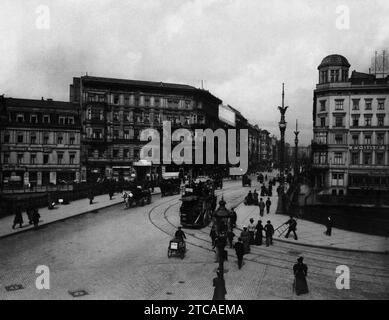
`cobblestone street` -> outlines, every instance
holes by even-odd
[[[179,196],[161,198],[157,194],[150,205],[126,210],[121,204],[46,226],[39,230],[18,234],[0,240],[0,299],[73,299],[69,291],[85,290],[88,294],[78,299],[211,299],[213,292],[212,281],[217,266],[209,235],[210,227],[199,230],[186,229],[188,251],[185,259],[167,258],[167,245],[176,227],[179,223],[178,210],[180,205]],[[297,244],[276,241],[272,247],[252,247],[252,252],[246,256],[243,268],[238,270],[234,252],[230,249],[225,275],[227,290],[227,299],[299,299],[292,292],[293,275],[291,269],[297,257],[303,255],[309,268],[308,280],[311,293],[300,299],[384,299],[389,297],[388,287],[389,275],[386,267],[389,261],[388,256],[381,254],[350,252],[302,246]],[[223,192],[228,207],[239,205],[249,188],[242,188],[240,181],[226,182]],[[351,290],[337,290],[335,286],[335,267],[342,264],[349,265],[351,272]],[[36,268],[39,264],[50,267],[50,290],[39,290],[35,288]],[[252,207],[238,207],[238,222],[244,222],[250,216]],[[24,289],[8,292],[4,287],[19,283]]]

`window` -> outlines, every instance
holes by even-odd
[[[87,111],[87,119],[90,120],[92,119],[92,112],[91,108],[88,108]]]
[[[344,164],[343,163],[343,154],[340,152],[335,152],[334,155],[334,160],[333,164],[340,165]]]
[[[363,155],[363,164],[366,165],[371,165],[372,163],[372,153],[370,152],[364,152]]]
[[[23,133],[18,133],[17,138],[17,142],[19,143],[23,143],[24,139]]]
[[[69,156],[69,162],[70,164],[74,164],[75,162],[75,154],[71,153]]]
[[[354,165],[359,165],[359,152],[355,152],[351,153],[351,164]]]
[[[384,126],[384,121],[385,115],[383,114],[377,114],[377,126],[381,126],[380,127]]]
[[[45,124],[49,124],[50,122],[50,116],[48,115],[44,115],[43,118],[43,123]]]
[[[377,110],[385,110],[385,99],[378,99],[378,103]]]
[[[377,133],[376,135],[377,145],[384,145],[384,133]]]
[[[37,115],[31,115],[30,118],[30,122],[35,124],[38,123],[38,119]]]
[[[335,186],[343,186],[344,184],[344,174],[342,173],[333,173],[332,176],[332,185]]]
[[[24,115],[22,114],[17,114],[16,118],[16,122],[19,123],[23,123],[24,121]]]
[[[343,104],[344,100],[343,99],[341,100],[335,100],[335,110],[343,110]]]
[[[36,154],[30,154],[30,164],[36,164]]]
[[[330,75],[330,82],[335,82],[336,81],[335,74],[335,70],[331,70]]]
[[[365,126],[366,126],[370,127],[372,122],[371,123],[372,116],[368,115],[365,115],[364,120],[365,118]]]
[[[114,111],[113,114],[113,120],[115,121],[119,121],[119,113],[116,111]]]
[[[359,135],[352,135],[352,144],[354,145],[358,145],[359,143]]]
[[[341,134],[336,134],[335,137],[335,144],[343,144],[343,135]]]
[[[365,99],[365,110],[372,110],[372,99]]]
[[[74,145],[75,141],[75,136],[73,135],[71,135],[69,139],[69,143],[70,145]]]
[[[342,81],[345,82],[348,80],[348,70],[342,70]]]
[[[30,144],[36,144],[37,139],[35,134],[33,134],[32,136],[31,134],[30,140]]]
[[[48,154],[44,154],[43,157],[43,162],[44,164],[48,164],[49,160],[49,155]]]
[[[114,104],[119,104],[119,95],[114,95],[113,100]]]
[[[102,137],[102,131],[100,130],[93,130],[93,138],[96,139],[101,139]]]
[[[144,116],[144,123],[148,124],[150,121],[150,117],[148,113],[145,113]]]
[[[314,154],[314,163],[319,164],[327,164],[327,153],[325,152],[319,152]]]
[[[155,106],[158,106],[160,103],[160,99],[156,97],[155,96],[154,101]]]
[[[99,120],[104,120],[104,114],[103,110],[100,110],[99,113]]]
[[[371,135],[369,134],[365,134],[364,139],[364,144],[367,145],[371,145]]]
[[[130,140],[130,135],[128,130],[125,130],[124,133],[124,139],[128,140],[129,138]]]
[[[123,152],[123,157],[126,158],[130,158],[130,153],[129,149],[124,149]]]
[[[58,164],[62,164],[63,162],[63,153],[57,153],[57,158]]]
[[[189,109],[191,105],[191,101],[190,100],[186,100],[185,103],[185,108],[188,109]]]
[[[327,133],[325,132],[319,132],[315,134],[315,142],[319,144],[327,144]]]
[[[58,135],[57,140],[57,144],[63,144],[63,136],[62,135]]]
[[[9,133],[5,133],[4,135],[3,142],[5,143],[9,143],[10,141],[10,134]]]
[[[43,142],[45,144],[49,144],[49,136],[48,135],[44,135]]]
[[[339,116],[336,116],[335,119],[335,126],[338,127],[343,127],[343,117]]]
[[[352,110],[359,110],[359,103],[360,99],[353,99],[352,102],[353,102],[352,106]]]
[[[8,164],[9,162],[9,157],[10,157],[8,153],[4,153],[3,160],[4,164]]]
[[[384,165],[384,153],[382,152],[377,152],[376,155],[376,165]]]
[[[139,158],[139,149],[134,149],[134,159],[138,160]]]
[[[113,139],[115,140],[119,139],[119,131],[118,130],[114,130],[113,133]]]
[[[69,125],[73,125],[74,123],[74,117],[68,117],[68,123]]]
[[[352,126],[354,127],[358,127],[359,125],[359,115],[353,115],[352,118]]]
[[[119,154],[119,150],[115,149],[113,151],[113,158],[118,158]]]
[[[65,117],[61,116],[59,118],[59,123],[60,125],[64,125],[65,123]]]
[[[17,154],[17,164],[22,164],[23,162],[23,156],[25,156],[21,153],[19,154]]]

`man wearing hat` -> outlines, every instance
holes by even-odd
[[[268,220],[267,223],[264,228],[265,232],[266,240],[266,246],[272,245],[273,243],[273,239],[274,229],[273,225],[272,225],[270,220]]]
[[[244,254],[249,253],[250,251],[250,235],[248,231],[246,226],[243,226],[243,231],[241,233],[240,238],[242,239],[244,250]]]
[[[303,263],[303,257],[299,257],[297,260],[297,263],[293,266],[293,270],[295,278],[293,286],[294,292],[298,295],[305,294],[309,292],[306,278],[307,276],[307,269],[308,271],[307,265]]]

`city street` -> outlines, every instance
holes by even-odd
[[[187,253],[184,259],[167,257],[167,246],[179,222],[179,207],[181,203],[179,196],[163,197],[154,194],[151,205],[127,209],[121,204],[45,226],[37,231],[30,231],[0,239],[0,299],[73,299],[71,292],[83,290],[88,294],[76,299],[211,299],[213,292],[212,282],[217,266],[209,235],[210,227],[195,230],[185,229],[187,237]],[[336,250],[303,246],[293,243],[275,241],[273,247],[253,246],[250,254],[245,255],[243,268],[238,270],[234,250],[228,249],[225,278],[228,299],[389,299],[389,288],[388,255]],[[292,267],[299,255],[306,257],[304,261],[308,266],[308,282],[310,293],[298,298],[292,291],[293,274]],[[218,191],[219,198],[222,192],[228,208],[240,205],[249,188],[241,188],[241,181],[224,182],[224,191]],[[334,271],[339,264],[349,266],[351,275],[350,290],[338,290],[335,285],[337,275]],[[38,290],[35,285],[36,276],[35,270],[38,265],[46,265],[50,270],[50,290]],[[253,211],[253,207],[240,206],[238,211],[238,224],[246,221]],[[10,285],[22,285],[23,289],[12,291],[5,290]],[[272,203],[276,207],[277,197],[272,197]],[[235,229],[237,235],[241,232]]]

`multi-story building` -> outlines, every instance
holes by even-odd
[[[271,147],[271,142],[270,135],[269,131],[265,130],[261,130],[260,135],[260,162],[262,169],[266,169],[269,165],[271,165],[270,151]]]
[[[0,105],[1,120],[0,125],[0,161],[1,165],[0,180],[3,188],[21,188],[27,186],[44,186],[61,183],[72,183],[80,180],[80,125],[78,113],[71,103],[50,100],[35,100],[7,98],[0,96]]]
[[[350,65],[346,58],[340,55],[329,55],[323,59],[318,67],[319,73],[319,81],[314,92],[313,115],[313,125],[314,139],[312,143],[314,178],[314,183],[319,192],[323,194],[343,195],[348,194],[389,193],[389,76],[378,78],[374,75],[353,71],[349,77],[349,69]]]
[[[153,128],[162,131],[162,121],[171,121],[173,130],[179,128],[209,128],[214,129],[218,127],[218,106],[223,102],[208,91],[186,85],[158,82],[115,79],[96,77],[84,76],[74,79],[70,87],[70,101],[79,106],[83,128],[82,137],[83,152],[82,161],[82,179],[93,181],[102,177],[108,177],[117,180],[128,180],[132,174],[142,180],[147,172],[153,175],[162,173],[166,171],[190,170],[189,166],[184,165],[179,168],[173,164],[169,165],[139,163],[140,148],[146,143],[140,141],[139,134],[143,128]]]

